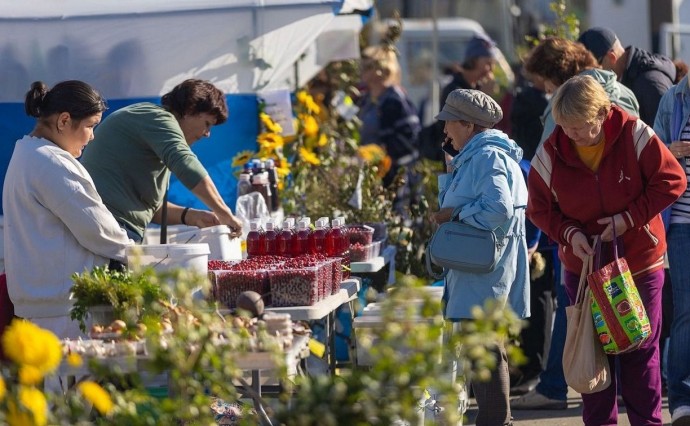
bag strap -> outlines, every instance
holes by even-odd
[[[592,260],[592,256],[587,256],[583,261],[582,272],[581,270],[580,280],[574,304],[581,304],[584,300],[586,292],[588,288],[587,280],[587,276],[592,273],[592,267],[593,269]],[[595,236],[594,246],[598,246],[600,238],[599,236]]]
[[[602,240],[598,234],[595,238],[594,246],[595,254],[595,262],[593,262],[597,265],[597,269],[601,267],[601,246]],[[614,255],[614,259],[618,259],[619,257],[617,239],[617,234],[615,228],[615,224],[611,227],[613,227],[613,238],[612,242]]]
[[[445,278],[449,271],[448,269],[443,268],[443,271],[439,274],[433,271],[432,266],[430,251],[430,240],[426,242],[425,254],[425,258],[426,268],[429,275],[436,280],[440,280]]]

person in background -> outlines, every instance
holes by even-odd
[[[453,65],[450,71],[452,79],[442,90],[440,98],[440,110],[444,106],[449,93],[457,89],[482,89],[482,87],[494,87],[494,77],[493,70],[496,64],[496,43],[487,36],[481,35],[475,35],[469,40],[464,53],[464,57],[460,65]],[[436,121],[420,131],[420,143],[423,151],[437,153],[437,156],[428,156],[431,160],[443,161],[442,151],[439,149],[445,138],[443,130],[445,125],[440,121]]]
[[[582,44],[558,37],[547,37],[531,50],[526,59],[524,65],[527,72],[531,75],[542,79],[546,92],[553,94],[566,81],[576,75],[589,75],[599,82],[606,92],[611,101],[622,108],[629,114],[639,117],[639,104],[632,91],[617,81],[615,72],[601,69],[594,57]],[[553,100],[552,97],[544,112],[543,119],[544,125],[540,145],[554,132],[555,124],[551,112]]]
[[[580,35],[578,40],[595,56],[602,67],[615,72],[620,82],[632,90],[640,104],[640,111],[638,116],[648,125],[653,126],[655,121],[660,100],[677,79],[677,69],[675,64],[668,58],[662,55],[654,54],[634,46],[629,46],[624,49],[614,32],[608,28],[597,27],[589,29]],[[666,272],[662,310],[664,319],[669,319],[673,318],[672,281],[667,267]],[[660,340],[662,353],[664,353],[671,326],[671,321],[664,321]],[[668,211],[661,215],[668,227]]]
[[[171,172],[212,211],[186,208],[167,202],[167,224],[182,224],[196,226],[200,228],[222,224],[230,227],[232,236],[240,235],[242,225],[222,199],[208,173],[191,149],[191,145],[202,138],[209,136],[211,127],[226,122],[228,113],[224,94],[209,82],[190,78],[179,84],[162,97],[160,106],[150,103],[136,103],[114,112],[107,117],[95,132],[95,140],[84,152],[81,161],[90,174],[107,207],[135,241],[140,242],[149,223],[161,223],[164,197],[167,190]]]
[[[640,104],[640,118],[649,125],[653,125],[660,100],[663,95],[673,84],[676,78],[676,69],[672,60],[662,55],[654,54],[634,46],[624,48],[614,32],[608,28],[600,27],[593,27],[582,33],[578,39],[595,57],[603,69],[614,71],[619,81],[633,92]]]
[[[430,220],[437,224],[458,220],[480,229],[493,230],[500,227],[505,233],[505,247],[494,271],[486,273],[473,273],[450,269],[445,279],[445,317],[453,323],[472,319],[472,306],[482,306],[487,299],[497,299],[510,306],[520,319],[530,315],[529,294],[528,250],[525,238],[525,206],[527,202],[527,190],[520,166],[522,150],[502,132],[491,128],[502,119],[502,109],[490,96],[478,90],[458,89],[450,93],[444,107],[435,119],[445,122],[444,131],[447,137],[444,150],[455,155],[448,154],[447,174],[439,176],[439,211],[431,214]],[[476,424],[480,426],[510,425],[511,421],[509,398],[509,380],[507,356],[503,342],[496,342],[495,352],[497,364],[488,382],[472,382],[478,409]]]
[[[580,44],[562,38],[550,37],[541,41],[526,57],[524,66],[530,77],[543,83],[547,91],[554,93],[565,81],[576,75],[588,75],[593,77],[605,90],[610,100],[623,108],[630,114],[637,115],[637,101],[631,91],[617,81],[614,72],[600,69],[591,53]],[[553,261],[549,272],[553,278],[553,292],[556,296],[556,309],[547,357],[543,368],[534,387],[532,382],[528,382],[526,388],[520,386],[514,389],[515,395],[524,390],[528,391],[524,395],[511,401],[511,407],[516,410],[546,409],[557,410],[566,409],[568,388],[562,369],[562,358],[566,332],[565,307],[568,301],[561,275],[561,263],[556,255],[552,252],[545,255],[545,259]],[[539,147],[550,136],[556,126],[551,114],[553,97],[547,105],[544,114],[545,120]],[[544,297],[536,291],[531,297],[538,300]],[[533,359],[527,366],[536,364]]]
[[[409,170],[419,157],[419,152],[416,145],[420,127],[419,119],[416,111],[400,84],[400,68],[393,44],[385,44],[367,47],[363,53],[361,63],[361,79],[366,88],[366,94],[360,101],[358,115],[362,122],[360,133],[360,141],[362,145],[377,144],[385,148],[387,155],[391,157],[392,166],[383,179],[384,186],[390,186],[400,169],[404,168]],[[410,201],[410,183],[411,175],[408,171],[405,185],[398,190],[396,205],[399,206]]]
[[[667,381],[669,404],[673,426],[690,426],[690,271],[687,260],[687,255],[690,251],[690,192],[687,187],[681,197],[672,205],[669,223],[666,236],[668,241],[668,259],[672,288],[673,312],[668,353],[668,362]],[[686,175],[690,177],[690,81],[686,75],[679,83],[671,88],[661,99],[653,129],[661,140],[666,144],[685,170]]]
[[[534,157],[529,178],[529,201],[526,214],[542,231],[559,244],[559,254],[565,270],[564,280],[570,303],[574,302],[584,259],[595,254],[591,243],[594,236],[602,235],[601,266],[611,261],[614,243],[625,256],[651,324],[651,335],[637,350],[628,353],[608,357],[611,375],[618,378],[604,391],[582,395],[584,424],[588,426],[617,424],[618,411],[617,394],[620,389],[631,425],[662,425],[659,338],[661,323],[661,294],[664,278],[663,268],[666,239],[660,212],[674,202],[685,190],[687,183],[684,171],[663,143],[641,119],[631,116],[611,102],[606,92],[593,77],[579,74],[561,85],[553,99],[553,116],[558,126]]]
[[[34,82],[25,97],[25,108],[27,115],[37,118],[37,123],[30,134],[17,141],[5,177],[3,191],[5,261],[9,296],[14,305],[15,315],[31,321],[62,338],[76,338],[81,336],[78,323],[70,320],[72,274],[109,264],[111,260],[125,263],[125,248],[133,243],[103,203],[89,174],[77,159],[92,139],[94,129],[99,123],[106,106],[104,99],[86,83],[79,81],[64,81],[49,89],[43,82]]]

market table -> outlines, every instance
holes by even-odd
[[[238,379],[240,391],[252,399],[256,410],[264,425],[272,424],[265,410],[266,404],[262,396],[261,374],[262,370],[275,370],[278,365],[270,352],[248,352],[235,355],[232,360],[238,368],[251,373],[251,384],[243,378]],[[129,356],[97,357],[85,357],[86,362],[77,367],[69,365],[64,359],[56,371],[59,378],[67,377],[67,382],[78,382],[87,378],[91,375],[88,364],[90,360],[95,359],[102,362],[124,374],[146,371],[146,363],[152,359],[149,355],[133,355]],[[283,353],[288,377],[292,377],[298,374],[300,361],[309,356],[309,335],[295,335],[291,346]],[[170,382],[167,389],[172,389]]]
[[[338,308],[346,303],[350,303],[357,299],[359,291],[361,287],[361,280],[355,276],[342,281],[340,291],[310,306],[278,307],[266,307],[265,311],[290,314],[293,321],[311,321],[320,320],[325,318],[326,322],[325,333],[326,343],[326,358],[328,362],[330,373],[335,373],[336,362],[335,355],[335,313]]]

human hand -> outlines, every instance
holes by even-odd
[[[594,255],[594,250],[589,244],[588,238],[581,232],[577,232],[571,239],[571,246],[575,255],[579,258],[584,261],[588,256]]]
[[[190,208],[187,212],[185,218],[185,223],[191,226],[195,226],[199,228],[202,228],[219,225],[221,224],[219,220],[216,215],[212,212],[206,210],[202,210],[194,209]]]
[[[242,235],[242,222],[235,216],[231,212],[226,213],[217,213],[216,215],[221,224],[226,225],[230,228],[230,237],[235,238],[233,237],[238,237]]]
[[[677,158],[682,158],[686,156],[690,156],[690,141],[675,141],[670,144],[669,148],[672,154]]]
[[[597,220],[597,223],[607,225],[601,235],[601,240],[605,242],[612,241],[613,239],[613,226],[615,226],[616,236],[621,236],[627,231],[628,227],[626,222],[621,214],[617,214],[611,217],[608,217]]]
[[[431,222],[438,225],[446,222],[450,221],[452,213],[455,208],[443,208],[436,212],[431,212],[429,217]]]

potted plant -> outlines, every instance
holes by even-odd
[[[70,315],[73,320],[79,321],[81,330],[86,332],[86,323],[87,315],[91,316],[94,323],[107,324],[116,319],[131,320],[137,321],[152,313],[151,304],[155,301],[160,299],[163,293],[153,270],[145,271],[141,273],[134,274],[129,271],[117,271],[104,267],[96,267],[91,271],[73,275],[74,284],[71,289],[74,302]]]

